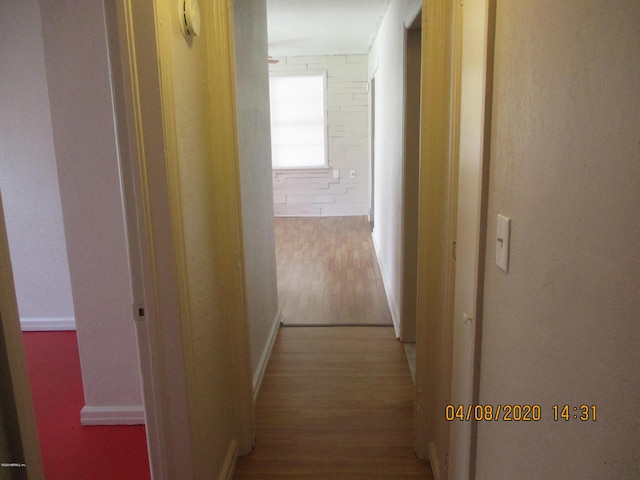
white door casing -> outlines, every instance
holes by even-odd
[[[477,346],[481,317],[482,269],[484,252],[482,231],[484,222],[483,212],[484,198],[487,194],[485,185],[487,161],[486,148],[488,136],[486,131],[487,101],[490,96],[489,68],[490,60],[490,0],[465,0],[462,10],[462,37],[459,158],[458,167],[458,195],[456,245],[456,263],[453,326],[453,343],[451,403],[454,407],[461,405],[467,410],[477,398],[476,386]],[[459,480],[472,478],[472,467],[474,454],[473,421],[453,420],[451,424],[449,451],[449,478]]]

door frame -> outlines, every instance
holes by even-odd
[[[421,46],[422,24],[419,17],[422,12],[422,0],[414,0],[404,19],[403,53],[404,57],[403,87],[402,187],[401,228],[401,255],[402,281],[400,304],[399,340],[406,343],[416,343],[417,248],[418,238],[419,173],[420,121],[420,102],[411,102],[411,95],[417,90],[420,98],[421,80]]]
[[[452,332],[451,325],[453,306],[455,263],[454,254],[456,211],[456,182],[458,123],[458,69],[456,63],[459,47],[457,38],[459,0],[424,0],[422,14],[422,73],[419,216],[416,345],[416,365],[415,450],[420,458],[429,459],[436,480],[448,479],[449,424],[445,422],[443,408],[450,401]]]
[[[169,173],[164,162],[165,156],[175,154],[166,136],[162,106],[164,99],[159,80],[161,76],[156,41],[155,2],[140,3],[129,0],[119,0],[116,5],[119,52],[113,52],[112,56],[120,55],[123,81],[122,85],[114,85],[114,97],[124,99],[126,110],[117,111],[120,157],[126,218],[133,302],[145,411],[145,421],[151,477],[155,480],[178,478],[193,478],[192,456],[189,441],[187,388],[185,374],[185,361],[177,319],[181,318],[180,289],[174,250],[157,239],[172,237]],[[144,88],[146,101],[140,102],[140,92]],[[172,419],[168,418],[168,411],[176,412]],[[118,71],[111,74],[116,79]],[[173,359],[166,358],[170,352]]]
[[[417,455],[430,461],[436,479],[474,479],[476,426],[471,422],[447,422],[443,406],[457,402],[468,406],[478,402],[482,299],[482,279],[484,273],[487,211],[493,44],[495,16],[495,0],[465,0],[464,7],[459,0],[423,0],[422,97],[419,242],[418,247],[418,269],[415,441]],[[462,22],[465,9],[469,16],[484,12],[480,22]],[[472,338],[467,342],[454,327],[460,323]],[[460,152],[474,166],[470,170],[465,163],[460,177]],[[480,51],[482,67],[478,71],[473,55]],[[468,329],[466,317],[473,319]],[[465,190],[469,184],[473,186],[472,192]],[[474,142],[465,141],[470,134]],[[467,267],[457,268],[461,262]],[[460,355],[461,348],[467,355]]]
[[[487,220],[493,59],[493,46],[495,18],[495,2],[488,0],[465,0],[462,10],[462,38],[460,92],[460,124],[458,168],[455,287],[453,318],[452,372],[451,405],[478,405],[483,290],[487,235],[486,228]],[[451,423],[449,445],[449,479],[469,479],[474,478],[477,422],[455,421]]]
[[[369,206],[368,219],[372,230],[374,226],[375,202],[375,122],[375,112],[376,104],[375,100],[376,90],[376,73],[374,72],[370,79],[368,84],[369,88]]]
[[[168,21],[177,17],[178,9],[172,2],[118,0],[116,9],[123,84],[116,93],[124,98],[124,112],[120,111],[117,120],[127,126],[120,139],[122,176],[126,210],[134,306],[140,361],[151,472],[154,479],[195,478],[203,448],[195,437],[197,412],[187,376],[196,368],[188,348],[191,332],[189,297],[189,278],[187,274],[180,185],[171,39],[177,22]],[[220,187],[215,199],[229,214],[224,220],[232,223],[240,217],[239,173],[237,169],[237,134],[235,120],[235,96],[231,0],[216,0],[203,10],[203,23],[214,28],[204,29],[208,45],[216,45],[210,59],[216,58],[215,75],[218,81],[209,83],[210,103],[217,105],[210,116],[215,123],[229,128],[211,129],[211,140],[219,154],[230,160],[219,172]],[[233,411],[234,436],[225,455],[222,475],[232,472],[236,455],[250,453],[255,439],[252,381],[248,323],[231,315],[225,319],[229,340],[228,365]],[[231,292],[244,299],[244,275],[242,251],[239,247],[233,259],[226,258],[217,273],[234,281]],[[241,244],[242,232],[240,223],[236,222],[226,230],[225,246]]]
[[[44,478],[44,474],[30,384],[28,373],[16,296],[2,201],[0,193],[0,380],[3,386],[3,405],[0,411],[0,418],[8,431],[0,432],[4,436],[5,432],[9,438],[0,438],[0,459],[1,463],[17,464],[24,463],[24,466],[0,467],[4,473],[13,478],[10,472],[15,469],[16,473],[26,470],[26,478]],[[8,459],[9,454],[16,456]],[[5,439],[11,444],[4,444]]]

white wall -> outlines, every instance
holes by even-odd
[[[271,147],[269,109],[269,94],[267,52],[266,0],[234,0],[234,33],[235,41],[237,112],[243,226],[247,306],[251,333],[252,367],[256,386],[266,365],[268,355],[278,324],[278,295],[277,288],[271,176]]]
[[[404,87],[404,21],[412,2],[408,0],[394,0],[390,4],[369,56],[369,78],[375,77],[376,86],[375,115],[375,158],[374,221],[373,240],[375,245],[392,316],[396,327],[396,333],[399,333],[400,305],[402,294],[402,232],[403,186],[403,132],[404,116],[403,109]]]
[[[74,328],[74,314],[62,216],[48,94],[46,81],[43,40],[40,19],[40,10],[37,0],[0,2],[0,75],[2,86],[0,93],[0,186],[3,196],[16,290],[23,329],[30,329],[36,326],[47,329]]]
[[[82,417],[84,423],[142,423],[143,417],[140,378],[132,310],[131,292],[114,120],[114,115],[107,50],[106,28],[102,1],[96,0],[73,4],[40,0],[47,80],[69,263],[85,399]]]
[[[480,404],[541,404],[542,422],[479,422],[478,429],[477,479],[516,478],[640,478],[640,420],[636,412],[640,401],[640,351],[637,344],[640,337],[640,95],[640,3],[634,0],[624,1],[570,0],[563,2],[512,0],[498,2],[488,238],[480,393]],[[499,212],[512,218],[511,262],[508,275],[494,265],[496,216]],[[552,404],[582,404],[598,405],[597,422],[552,421]]]
[[[330,55],[324,56],[290,57],[277,57],[278,64],[269,64],[269,72],[327,71],[326,95],[328,132],[327,133],[329,171],[315,170],[311,172],[278,170],[273,172],[274,210],[276,216],[320,216],[367,215],[369,207],[368,200],[368,122],[367,55]],[[333,178],[333,170],[339,170],[339,179]],[[350,178],[350,170],[355,170],[355,179]]]

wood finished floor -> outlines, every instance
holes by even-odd
[[[390,479],[411,478],[434,479],[429,466],[414,456],[412,436],[414,389],[402,344],[395,339],[392,327],[338,327],[282,327],[279,332],[256,404],[257,442],[252,455],[238,458],[234,479]]]
[[[288,324],[381,324],[391,325],[392,321],[372,240],[370,226],[366,217],[313,217],[275,218],[275,225],[278,290],[282,307],[283,323]]]

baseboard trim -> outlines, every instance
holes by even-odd
[[[253,379],[254,404],[257,398],[260,388],[275,341],[279,327],[282,322],[282,305],[281,303],[271,326],[267,340],[256,369]]]
[[[75,317],[26,317],[20,319],[21,331],[75,331],[76,329]]]
[[[85,405],[81,411],[81,425],[87,426],[96,425],[140,425],[145,423],[144,406],[104,406],[98,407]]]
[[[434,476],[435,480],[440,480],[440,467],[435,443],[430,441],[429,448],[429,464],[430,462],[432,472]]]
[[[379,248],[372,233],[372,238],[375,252],[382,279],[382,281],[388,304],[391,316],[396,338],[401,339],[399,315],[397,305],[389,287],[385,268],[381,260],[379,252]]]
[[[234,438],[230,443],[221,472],[219,476],[219,480],[232,480],[235,468],[236,461],[238,454],[238,448],[237,443]]]
[[[393,326],[393,324],[363,323],[311,323],[307,324],[299,323],[288,323],[284,322],[281,326],[283,328],[301,328],[310,327],[314,328],[335,327],[341,328],[339,327],[384,327],[388,328]]]

